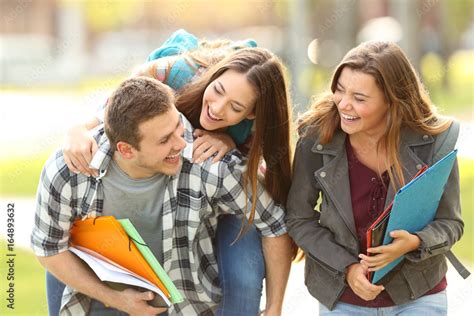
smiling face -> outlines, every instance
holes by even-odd
[[[181,163],[181,157],[180,155],[186,144],[182,136],[184,131],[184,128],[180,121],[179,114],[174,106],[164,114],[155,116],[155,117],[144,122],[139,125],[139,132],[142,137],[139,144],[139,149],[130,147],[130,162],[129,167],[130,175],[135,178],[143,178],[153,176],[159,173],[172,176],[179,171]]]
[[[245,119],[255,119],[254,111],[256,98],[256,94],[253,87],[247,79],[245,74],[229,69],[216,79],[210,83],[204,91],[202,107],[200,117],[200,123],[203,128],[210,131],[222,129],[237,124]]]
[[[353,137],[365,136],[374,137],[379,137],[383,135],[387,126],[387,120],[388,104],[384,97],[383,91],[377,86],[375,80],[371,75],[345,67],[342,71],[337,82],[336,90],[334,93],[334,100],[337,106],[340,117],[342,130]]]

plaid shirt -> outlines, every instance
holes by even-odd
[[[184,158],[181,171],[175,176],[170,177],[164,198],[163,209],[163,229],[162,233],[164,268],[186,300],[182,303],[173,305],[169,310],[169,315],[213,315],[221,296],[221,291],[219,287],[217,264],[212,242],[217,226],[217,216],[224,213],[241,214],[246,207],[251,208],[251,190],[246,197],[243,185],[243,173],[245,169],[245,162],[237,151],[227,155],[218,163],[211,164],[209,159],[201,164],[190,164],[193,138],[191,125],[182,115],[182,120],[185,127],[185,139],[188,144],[183,153]],[[35,225],[31,237],[32,248],[37,256],[51,256],[68,250],[69,231],[74,220],[87,216],[101,216],[104,196],[101,179],[105,174],[113,153],[102,127],[97,135],[99,148],[90,165],[100,170],[100,176],[96,178],[70,172],[65,163],[61,151],[56,152],[47,162],[42,172],[37,195],[37,208],[35,218]],[[283,209],[273,201],[260,185],[258,189],[258,200],[254,223],[263,236],[278,236],[286,233]],[[62,297],[61,315],[85,315],[89,309],[91,299],[67,286]]]

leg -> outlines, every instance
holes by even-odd
[[[252,225],[247,233],[232,245],[239,231],[242,224],[241,218],[233,215],[225,215],[219,217],[216,238],[217,245],[220,285],[223,291],[223,297],[216,313],[219,316],[226,316],[241,315],[250,316],[259,314],[260,301],[262,292],[262,283],[265,273],[265,265],[262,251],[261,238],[255,227]]]
[[[394,307],[390,315],[407,315],[445,316],[447,315],[447,295],[446,290],[441,291],[441,292],[430,295],[423,296],[411,302]]]
[[[47,298],[47,302],[48,306],[49,316],[58,316],[60,311],[62,295],[65,287],[65,285],[57,279],[51,274],[46,270],[46,280]]]
[[[377,308],[372,308],[359,306],[345,303],[341,302],[337,302],[335,306],[331,312],[327,307],[320,303],[319,306],[319,315],[322,316],[330,315],[339,316],[345,316],[349,315],[360,316],[378,316]]]

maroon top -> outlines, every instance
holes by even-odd
[[[386,170],[380,178],[378,174],[360,162],[357,158],[348,138],[346,139],[346,145],[352,206],[353,213],[356,231],[359,242],[360,252],[366,254],[367,246],[366,231],[379,215],[383,212],[387,193],[387,189],[390,181],[388,172]],[[386,291],[382,291],[373,301],[365,301],[355,294],[348,285],[339,300],[345,303],[361,306],[370,307],[383,307],[394,306],[395,304]],[[441,291],[445,289],[447,285],[446,278],[443,278],[443,280],[425,295],[433,294]]]

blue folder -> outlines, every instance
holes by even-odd
[[[411,181],[399,190],[395,196],[392,208],[382,244],[386,245],[391,243],[393,239],[389,234],[393,230],[405,230],[412,233],[422,230],[427,225],[434,220],[443,193],[449,176],[456,158],[457,150],[454,150],[437,162],[420,175]],[[375,272],[372,279],[372,283],[376,283],[403,260],[404,256],[401,256],[383,268]]]

